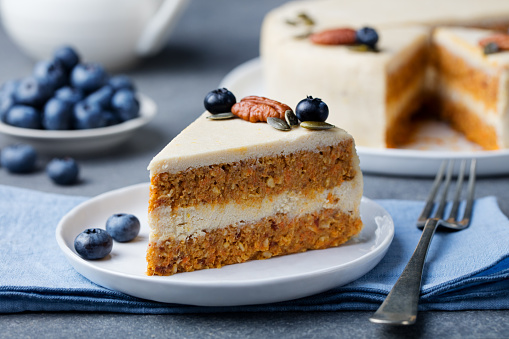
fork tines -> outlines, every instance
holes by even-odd
[[[431,217],[432,212],[435,206],[435,198],[443,181],[442,193],[439,198],[438,205],[432,218],[442,219],[444,224],[451,224],[449,228],[462,229],[468,226],[471,218],[474,198],[474,193],[476,173],[476,159],[472,159],[470,163],[470,170],[468,175],[469,179],[467,191],[466,204],[462,219],[458,218],[459,206],[460,206],[462,189],[467,163],[467,160],[462,160],[460,164],[459,172],[457,177],[456,186],[451,209],[448,217],[445,219],[444,212],[446,207],[448,190],[452,179],[455,162],[452,160],[444,160],[436,176],[425,206],[418,220],[417,224],[419,228],[423,227],[427,219]]]

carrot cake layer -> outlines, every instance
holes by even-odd
[[[352,164],[352,159],[353,140],[346,140],[337,145],[322,147],[313,151],[301,151],[287,155],[266,156],[256,159],[252,158],[234,163],[216,164],[175,173],[160,173],[152,178],[150,206],[151,210],[163,206],[170,206],[174,208],[193,206],[201,204],[220,204],[233,201],[239,203],[249,199],[257,204],[267,196],[277,195],[289,191],[294,191],[304,193],[313,192],[319,189],[330,189],[340,185],[344,181],[350,180],[355,174]]]

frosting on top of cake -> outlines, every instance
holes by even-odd
[[[507,22],[509,15],[509,2],[498,0],[432,0],[420,1],[398,0],[373,1],[369,0],[331,0],[307,1],[293,1],[283,5],[268,15],[274,16],[285,17],[290,13],[304,12],[311,17],[319,17],[321,22],[330,23],[337,27],[339,25],[366,25],[385,26],[411,24],[419,24],[434,25],[456,23],[477,23],[482,24],[495,21]]]
[[[343,140],[352,139],[348,133],[339,128],[319,131],[306,129],[302,127],[298,127],[286,132],[275,129],[266,123],[251,123],[239,118],[213,121],[206,118],[211,113],[205,112],[194,122],[187,127],[153,158],[148,167],[152,176],[162,172],[168,172],[172,173],[213,164],[234,162],[249,158],[282,154],[286,155],[301,150],[314,150],[320,147],[337,144]]]

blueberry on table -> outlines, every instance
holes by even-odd
[[[231,92],[225,88],[219,88],[221,89],[216,89],[210,92],[205,96],[204,101],[204,105],[206,110],[213,114],[223,113],[230,112],[232,107],[236,103],[236,99],[232,92]]]
[[[120,74],[122,75],[117,75],[113,76],[109,79],[108,84],[115,90],[123,89],[127,89],[133,91],[135,91],[135,87],[133,83],[130,78],[126,75]]]
[[[140,223],[137,217],[131,214],[122,213],[118,213],[113,215],[109,217],[106,223],[106,228],[107,232],[111,235],[113,239],[119,242],[127,242],[133,240],[139,234],[140,228]]]
[[[108,108],[110,107],[110,103],[114,93],[114,91],[112,87],[108,85],[106,85],[87,96],[85,100],[90,103],[94,103],[97,104],[103,108]]]
[[[54,97],[47,101],[42,114],[42,125],[44,129],[51,130],[67,130],[72,128],[73,107],[71,103]]]
[[[115,111],[122,122],[133,119],[139,116],[140,106],[139,102],[136,97],[133,91],[125,89],[119,89],[113,96],[111,100],[111,108]]]
[[[54,97],[55,97],[61,100],[66,101],[74,105],[75,104],[82,100],[85,96],[82,90],[75,88],[67,86],[65,86],[55,91]]]
[[[67,83],[67,75],[66,71],[63,66],[59,61],[55,60],[38,61],[34,67],[33,74],[39,83],[44,83],[53,90],[54,90],[63,86]]]
[[[54,52],[54,58],[59,61],[60,61],[67,71],[71,70],[79,63],[80,59],[79,55],[78,54],[72,47],[68,46],[63,46],[59,48]]]
[[[92,260],[101,259],[107,256],[111,252],[113,245],[113,241],[111,236],[105,230],[98,228],[89,228],[84,231],[77,236],[74,241],[74,247],[77,253],[83,258],[88,260]]]
[[[32,172],[36,169],[37,154],[36,150],[30,145],[26,144],[13,144],[15,145],[10,145],[3,148],[0,154],[0,165],[7,170],[12,173],[27,173]]]
[[[23,128],[36,129],[41,129],[41,116],[39,112],[34,107],[23,105],[13,105],[7,112],[5,116],[5,122],[10,125]]]
[[[70,185],[76,183],[78,180],[79,172],[79,168],[77,162],[73,158],[68,157],[64,158],[55,158],[50,161],[46,167],[46,172],[52,181],[59,185]]]
[[[100,88],[105,84],[107,79],[107,75],[104,69],[100,64],[96,63],[85,63],[76,65],[73,69],[70,76],[71,85],[76,88],[80,89],[88,93],[92,92]]]
[[[35,77],[28,77],[21,80],[14,93],[14,100],[18,103],[26,105],[35,106],[39,106],[45,103],[52,95],[52,90],[50,86],[44,83],[39,82]]]
[[[357,43],[366,45],[370,47],[371,48],[375,48],[376,45],[379,39],[378,32],[377,34],[376,30],[370,27],[364,27],[356,31],[356,41]]]
[[[81,101],[74,106],[73,115],[73,125],[74,129],[88,129],[104,127],[106,126],[106,121],[101,108],[98,104],[90,103],[85,101]]]
[[[324,122],[328,118],[329,112],[328,106],[321,99],[317,98],[313,98],[312,96],[308,96],[307,98],[302,100],[298,103],[295,111],[297,118],[301,121],[317,121]]]

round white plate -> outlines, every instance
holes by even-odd
[[[112,147],[116,146],[130,138],[137,130],[153,119],[157,111],[157,107],[154,101],[145,95],[138,94],[138,98],[140,102],[140,117],[116,125],[100,128],[81,130],[42,130],[23,128],[8,125],[0,121],[0,132],[15,142],[29,143],[41,152],[53,155],[73,155],[97,152],[101,152]]]
[[[207,306],[228,306],[269,303],[294,299],[311,295],[348,283],[360,277],[375,267],[385,254],[393,238],[394,228],[391,216],[381,206],[364,197],[361,204],[361,212],[364,228],[358,237],[339,247],[302,253],[226,266],[220,269],[211,269],[179,274],[171,276],[145,276],[146,264],[145,257],[149,234],[147,215],[149,192],[149,183],[144,183],[105,193],[79,205],[69,212],[60,222],[56,231],[57,242],[70,263],[77,271],[90,280],[104,287],[137,297],[162,302]],[[142,226],[139,236],[130,243],[114,243],[112,252],[106,258],[95,261],[84,260],[75,252],[73,243],[76,236],[86,228],[95,227],[103,228],[108,216],[121,212],[134,214],[139,218]]]
[[[434,176],[444,159],[477,159],[477,173],[481,176],[497,175],[509,173],[509,150],[484,151],[479,146],[468,141],[460,134],[452,130],[445,123],[431,122],[422,126],[418,134],[415,142],[402,149],[380,149],[358,146],[357,147],[361,168],[364,172],[397,175],[426,176]],[[234,69],[222,80],[220,87],[226,87],[239,98],[250,95],[266,95],[263,83],[263,75],[261,61],[258,57],[240,65]]]

